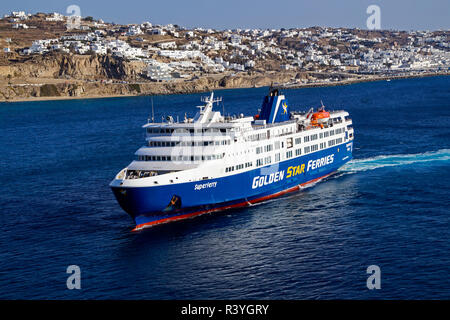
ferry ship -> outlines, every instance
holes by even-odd
[[[194,117],[175,122],[171,115],[159,124],[149,120],[143,127],[146,132],[146,144],[135,152],[136,159],[118,173],[110,185],[119,205],[135,220],[136,226],[133,231],[160,224],[233,208],[248,206],[301,189],[330,175],[352,158],[354,132],[351,120],[347,111],[326,111],[323,105],[315,111],[291,111],[286,97],[277,88],[270,88],[268,95],[264,97],[261,108],[255,116],[225,116],[212,108],[222,100],[214,98],[214,93],[203,99],[198,111]]]

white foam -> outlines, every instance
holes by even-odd
[[[407,165],[418,163],[441,161],[446,161],[450,160],[450,149],[441,149],[441,150],[416,154],[383,155],[364,159],[355,159],[351,161],[340,169],[338,171],[351,173],[377,169],[379,168],[386,167],[398,166]]]

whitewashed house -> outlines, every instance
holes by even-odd
[[[64,21],[65,17],[65,16],[59,13],[54,12],[53,14],[48,17],[46,17],[46,21]]]
[[[164,35],[167,33],[161,28],[154,28],[150,30],[149,33],[153,35]]]
[[[131,25],[131,27],[130,25],[126,34],[126,36],[133,36],[143,34],[143,32],[140,28],[140,27],[135,25]]]
[[[166,42],[158,43],[157,46],[162,49],[176,49],[177,47],[177,45],[175,41],[169,41],[171,42]]]
[[[92,43],[90,47],[91,51],[95,53],[100,55],[104,55],[107,54],[107,50],[106,46],[105,46],[101,43]]]
[[[164,63],[153,61],[148,64],[147,69],[147,77],[154,81],[169,81],[173,79],[171,73],[173,70],[170,66]]]
[[[232,34],[230,37],[230,43],[235,44],[241,44],[242,38],[241,36],[236,34]]]
[[[251,60],[249,60],[245,62],[244,67],[247,69],[254,68],[256,64],[255,61]]]

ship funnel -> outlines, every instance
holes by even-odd
[[[272,123],[288,121],[290,118],[290,110],[288,102],[284,95],[279,94],[279,89],[270,89],[269,94],[266,96],[264,98],[259,116],[259,120],[266,120],[266,123]]]

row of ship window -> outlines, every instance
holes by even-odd
[[[344,128],[337,128],[339,129],[335,129],[304,137],[304,142],[314,141],[315,140],[319,138],[321,139],[330,136],[337,134],[343,133],[345,130]],[[260,140],[268,138],[266,133],[261,133],[263,134],[258,134],[249,136],[248,138],[251,142],[252,141]],[[278,133],[281,135],[293,133],[292,128],[287,128]],[[333,118],[333,123],[338,124],[343,122],[341,118]],[[301,138],[297,138],[296,140],[296,144],[300,144],[301,142]]]
[[[193,156],[138,156],[138,161],[203,161],[221,159],[223,158],[224,154],[213,154],[215,155]],[[317,151],[320,149],[325,149],[327,146],[327,142],[322,143],[304,147],[304,154]],[[271,163],[271,156],[263,158],[257,160],[257,166],[266,165]],[[339,144],[343,142],[343,138],[336,138],[328,141],[328,148],[329,147]],[[252,162],[245,163],[247,164],[242,164],[243,168],[237,168],[241,165],[236,165],[236,170],[252,166]],[[286,159],[292,158],[293,154],[292,150],[286,152]],[[268,152],[272,150],[273,146],[272,145],[264,146],[264,151]],[[295,149],[295,156],[301,156],[301,148]],[[278,152],[275,156],[275,162],[280,161],[280,155]],[[257,147],[257,154],[262,152],[262,147]],[[233,167],[229,167],[230,171],[234,171],[234,165]]]
[[[322,142],[324,143],[314,145],[304,147],[304,153],[306,154],[312,152],[318,151],[320,147],[320,149],[325,149],[327,142]],[[266,165],[271,163],[271,157],[265,157],[267,158],[262,158],[257,160],[257,166],[259,166]],[[328,147],[334,146],[335,145],[340,144],[343,142],[343,138],[336,138],[338,139],[329,140],[328,142]],[[293,156],[293,150],[290,150],[286,152],[286,159],[292,158]],[[295,155],[296,157],[301,155],[302,154],[302,150],[301,148],[297,148],[296,150],[295,148]],[[276,153],[278,154],[275,154],[275,162],[281,161],[280,160],[280,153]]]
[[[205,129],[183,128],[176,128],[178,129],[170,128],[147,128],[147,133],[152,134],[162,134],[183,133],[212,133],[217,132],[225,133],[230,131],[230,129],[222,128],[209,128]]]
[[[225,168],[225,172],[232,172],[232,171],[250,167],[252,166],[252,162],[247,162],[247,163],[229,167]],[[256,161],[256,165],[257,167],[270,164],[272,163],[272,158],[273,157],[269,156],[264,158],[258,159]],[[314,152],[319,150],[319,144],[310,146],[304,147],[304,154]],[[328,140],[328,146],[330,147],[343,142],[343,138],[336,138],[338,139]],[[286,152],[286,159],[293,158],[293,151],[291,150]],[[295,149],[295,156],[301,156],[301,148]],[[281,156],[278,152],[275,156],[275,162],[281,161]],[[326,148],[326,142],[320,144],[320,149]]]
[[[228,167],[225,170],[225,172],[231,172],[236,170],[240,170],[246,168],[251,167],[253,166],[252,162],[246,162],[246,163]]]
[[[182,155],[176,156],[138,156],[138,160],[141,161],[203,161],[221,159],[224,157],[224,153],[222,154],[205,155],[201,156],[180,156]]]
[[[247,137],[247,140],[252,141],[264,140],[268,138],[267,132],[262,132],[264,133],[254,134],[253,134]]]
[[[228,140],[222,140],[218,141],[149,141],[148,146],[151,147],[166,147],[185,146],[209,146],[230,145],[232,141]]]
[[[319,139],[325,138],[334,135],[339,134],[344,132],[346,130],[343,128],[337,128],[339,129],[335,129],[328,131],[322,132],[318,134],[311,134],[313,135],[303,137],[305,143]],[[265,152],[269,152],[273,150],[274,148],[272,144],[268,144],[270,145],[261,146],[256,148],[256,154],[259,154]],[[301,144],[302,139],[303,138],[299,137],[295,139],[295,144]],[[275,145],[275,150],[276,150],[280,149],[280,142],[276,140]],[[321,149],[325,148],[326,144],[326,142],[319,144],[321,145]],[[329,146],[335,145],[329,142]],[[319,149],[317,149],[313,150],[310,152],[315,151]],[[342,138],[340,138],[340,141],[342,141]],[[289,149],[292,146],[288,146]],[[334,140],[329,140],[332,141]]]
[[[224,154],[217,154],[219,155],[195,156],[138,156],[138,161],[178,161],[200,161],[222,159]],[[193,142],[191,141],[175,142],[153,141],[149,141],[149,146],[161,147],[181,145],[182,146],[197,146],[220,145],[225,145],[230,144],[230,140],[224,140],[220,141],[197,141]],[[266,145],[256,148],[256,154],[259,154],[263,152],[269,152],[273,150],[273,144]],[[319,150],[319,145],[314,145],[304,147],[304,154]],[[271,163],[271,157],[265,157],[267,158],[257,160],[257,166]],[[319,135],[325,134],[327,137],[329,132],[330,135],[339,134],[345,130],[341,128],[322,133]],[[339,138],[328,141],[328,147],[329,147],[342,143],[343,139]],[[312,134],[314,135],[304,137],[304,141],[307,142],[317,139],[317,134]],[[297,156],[301,155],[301,148],[295,149],[295,155]],[[286,151],[286,158],[292,158],[292,151]],[[275,149],[280,149],[280,141],[275,141]],[[322,142],[320,145],[320,149],[326,148],[326,142]],[[280,161],[280,154],[275,154],[275,161]],[[301,138],[296,138],[294,143],[298,144],[301,142]]]
[[[322,142],[324,143],[320,143],[320,145],[317,144],[309,146],[304,147],[304,153],[314,152],[320,149],[325,149],[327,144],[327,142]],[[343,138],[336,138],[338,139],[333,139],[328,141],[328,147],[334,146],[335,145],[340,144],[343,142]],[[299,150],[301,149],[296,149]]]
[[[271,156],[267,156],[269,157],[261,158],[256,160],[256,165],[257,167],[270,164],[272,163],[272,158]],[[275,162],[280,161],[280,153],[276,153],[278,154],[275,154]],[[287,154],[289,153],[288,151]]]
[[[336,135],[344,132],[346,130],[343,128],[337,128],[339,129],[335,129],[327,131],[321,132],[318,134],[313,134],[309,136],[305,136],[304,139],[305,144],[307,142],[313,141],[319,139],[326,138],[330,136]],[[295,141],[296,144],[300,144],[301,142],[301,138],[296,138]]]
[[[148,146],[151,147],[164,147],[187,146],[209,146],[230,145],[232,141],[228,140],[222,140],[218,141],[149,141]],[[318,134],[311,134],[313,135],[303,137],[303,142],[305,143],[330,136],[344,132],[344,128],[339,128],[333,130],[322,132]],[[256,147],[256,154],[262,153],[264,147],[264,152],[269,152],[273,150],[273,145],[272,144],[262,147]],[[295,144],[301,144],[301,137],[295,139]],[[275,148],[278,149],[280,148],[280,143],[278,140],[275,144]],[[173,130],[175,129],[146,129],[149,130]],[[264,136],[265,139],[266,134],[264,133],[256,136]],[[218,128],[214,130],[219,130]],[[176,129],[177,130],[181,129]]]
[[[264,158],[258,159],[257,158],[256,165],[259,166],[270,164],[272,163],[272,159],[271,156],[269,156]]]
[[[256,148],[256,154],[259,154],[263,152],[264,149],[264,152],[269,152],[273,150],[273,145],[271,144],[263,146],[261,146]],[[279,148],[279,141],[277,145],[278,147],[277,149],[279,149]]]
[[[247,137],[247,140],[252,141],[264,140],[268,138],[270,134],[269,132],[262,132],[264,133],[254,134],[253,134]],[[278,135],[280,136],[293,133],[293,128],[285,128],[277,131]]]

